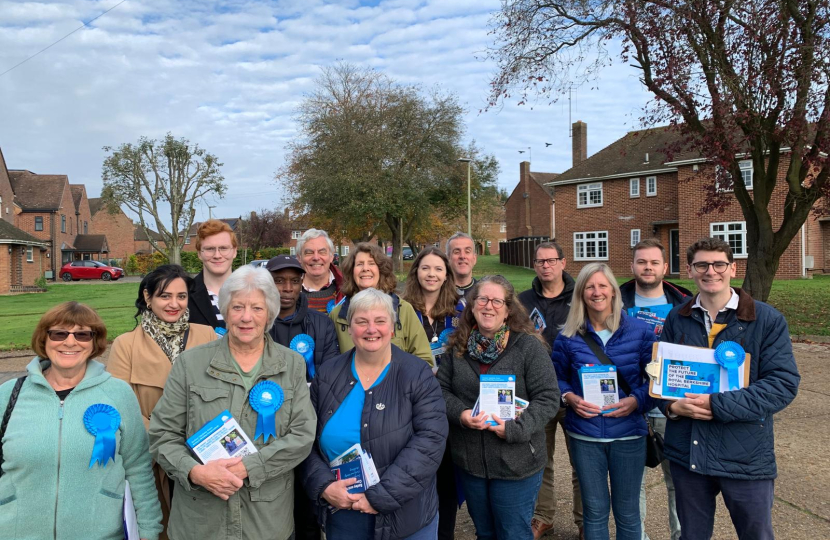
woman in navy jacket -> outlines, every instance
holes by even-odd
[[[329,540],[358,539],[436,539],[438,523],[438,504],[436,490],[436,473],[443,454],[448,431],[446,409],[440,387],[427,363],[390,344],[396,317],[391,297],[383,292],[370,288],[357,293],[351,300],[347,318],[354,349],[324,363],[311,385],[311,398],[318,417],[316,444],[305,464],[304,482],[308,496],[316,503],[319,519]],[[336,480],[329,464],[333,459],[358,442],[372,457],[381,481],[360,493],[349,493],[347,489],[355,479]]]
[[[577,278],[570,311],[564,327],[554,343],[553,359],[564,404],[569,406],[566,416],[565,427],[571,437],[572,456],[582,491],[585,540],[605,540],[609,538],[608,523],[609,509],[613,506],[618,540],[639,540],[642,534],[639,516],[639,488],[645,463],[647,426],[643,414],[653,407],[644,370],[650,360],[654,335],[645,323],[623,314],[620,291],[612,272],[606,264],[593,263],[585,266]],[[585,340],[593,340],[616,366],[618,380],[624,378],[632,390],[628,396],[617,383],[619,402],[601,407],[584,400],[579,370],[586,365],[603,363],[592,351]],[[608,477],[612,486],[609,498]]]

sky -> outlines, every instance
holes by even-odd
[[[500,6],[499,0],[378,0],[358,1],[282,0],[267,2],[236,0],[218,2],[182,0],[75,0],[64,2],[32,2],[0,0],[0,74],[99,16],[91,23],[0,77],[0,145],[9,169],[27,169],[40,174],[68,174],[70,183],[86,185],[88,197],[100,196],[104,146],[114,147],[146,137],[161,138],[168,132],[196,143],[219,158],[229,191],[223,199],[209,199],[198,207],[196,220],[208,219],[210,204],[214,217],[244,216],[253,210],[282,208],[285,194],[273,176],[283,165],[287,144],[299,135],[294,117],[298,106],[311,89],[322,68],[342,61],[376,69],[400,82],[454,92],[465,109],[465,143],[474,139],[484,151],[495,155],[501,166],[499,185],[510,192],[518,182],[519,163],[532,157],[531,171],[562,173],[572,165],[569,118],[587,122],[589,156],[638,126],[641,108],[648,98],[630,66],[616,65],[607,68],[595,84],[577,89],[573,100],[550,104],[546,98],[523,106],[513,99],[483,113],[495,64],[483,57],[493,42],[489,22]]]

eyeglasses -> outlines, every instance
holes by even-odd
[[[63,330],[46,330],[50,340],[58,342],[63,342],[72,334],[77,342],[90,342],[95,336],[95,331],[81,331],[71,332]]]
[[[533,262],[535,266],[544,267],[546,264],[551,267],[555,265],[559,261],[563,260],[563,258],[549,258],[547,259],[534,259]]]
[[[725,272],[731,264],[723,261],[718,261],[713,263],[701,262],[692,263],[691,266],[695,269],[697,273],[702,274],[706,273],[711,265],[715,271],[720,274]]]
[[[222,246],[218,247],[214,247],[204,248],[200,251],[204,254],[211,256],[215,255],[218,252],[220,255],[225,256],[233,249],[232,246]]]
[[[478,296],[475,300],[476,304],[480,307],[485,307],[488,303],[492,303],[492,304],[495,309],[499,309],[505,305],[505,300],[497,298],[489,298],[485,296]]]

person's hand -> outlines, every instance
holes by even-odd
[[[675,401],[669,405],[667,410],[674,414],[700,420],[712,420],[713,417],[711,409],[710,394],[705,394],[685,393],[686,397]]]
[[[376,514],[378,513],[372,506],[364,494],[358,494],[358,500],[352,504],[351,510],[361,511],[361,513],[372,514]]]
[[[570,407],[579,415],[585,418],[593,418],[600,414],[602,410],[599,406],[593,404],[583,399],[579,396],[572,392],[566,394],[565,399]]]
[[[350,509],[355,502],[359,499],[360,495],[356,494],[349,494],[347,488],[357,481],[356,477],[347,479],[336,481],[330,484],[323,492],[322,497],[332,506],[339,509]]]
[[[494,432],[499,438],[506,439],[506,428],[505,426],[506,422],[496,415],[491,415],[492,419],[496,422],[496,426],[490,425],[486,426],[488,430]]]
[[[486,422],[488,417],[488,413],[480,412],[479,416],[472,417],[472,409],[468,409],[462,412],[460,419],[462,426],[471,429],[483,430],[488,428]]]
[[[636,411],[638,407],[638,403],[635,397],[629,396],[622,399],[617,403],[607,405],[602,408],[603,412],[610,409],[616,409],[611,412],[605,413],[604,416],[613,418],[624,417]]]
[[[223,500],[227,500],[242,487],[243,481],[228,469],[242,463],[240,458],[222,459],[211,461],[204,465],[197,465],[192,468],[189,474],[190,479],[193,483],[201,486]]]
[[[235,475],[241,480],[243,480],[248,477],[247,469],[244,464],[240,459],[239,463],[227,467],[227,469]]]

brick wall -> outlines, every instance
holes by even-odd
[[[89,234],[102,234],[106,236],[109,249],[109,258],[120,259],[127,257],[135,252],[134,231],[134,226],[131,220],[120,210],[114,214],[109,213],[106,207],[102,207],[91,219],[90,229]]]
[[[72,216],[75,221],[75,234],[84,234],[84,223],[86,222],[88,225],[86,234],[94,234],[92,226],[92,219],[86,189],[83,189],[82,196],[75,214]]]
[[[14,196],[8,176],[2,154],[0,154],[0,218],[13,225],[15,221],[13,205]]]
[[[805,224],[805,237],[806,255],[814,257],[814,264],[813,268],[807,270],[808,275],[817,274],[821,274],[830,271],[830,269],[825,264],[825,255],[824,242],[821,224],[816,217],[811,215]]]
[[[830,273],[830,221],[820,221],[820,227],[822,238],[823,266],[823,273]]]
[[[530,163],[526,161],[520,163],[520,180],[505,204],[505,211],[507,228],[506,233],[507,239],[525,236],[553,236],[552,226],[552,198],[537,182],[530,177]],[[527,198],[523,195],[527,193]]]
[[[0,294],[6,294],[9,292],[11,283],[13,269],[11,262],[12,257],[8,250],[8,246],[4,244],[0,246]]]

